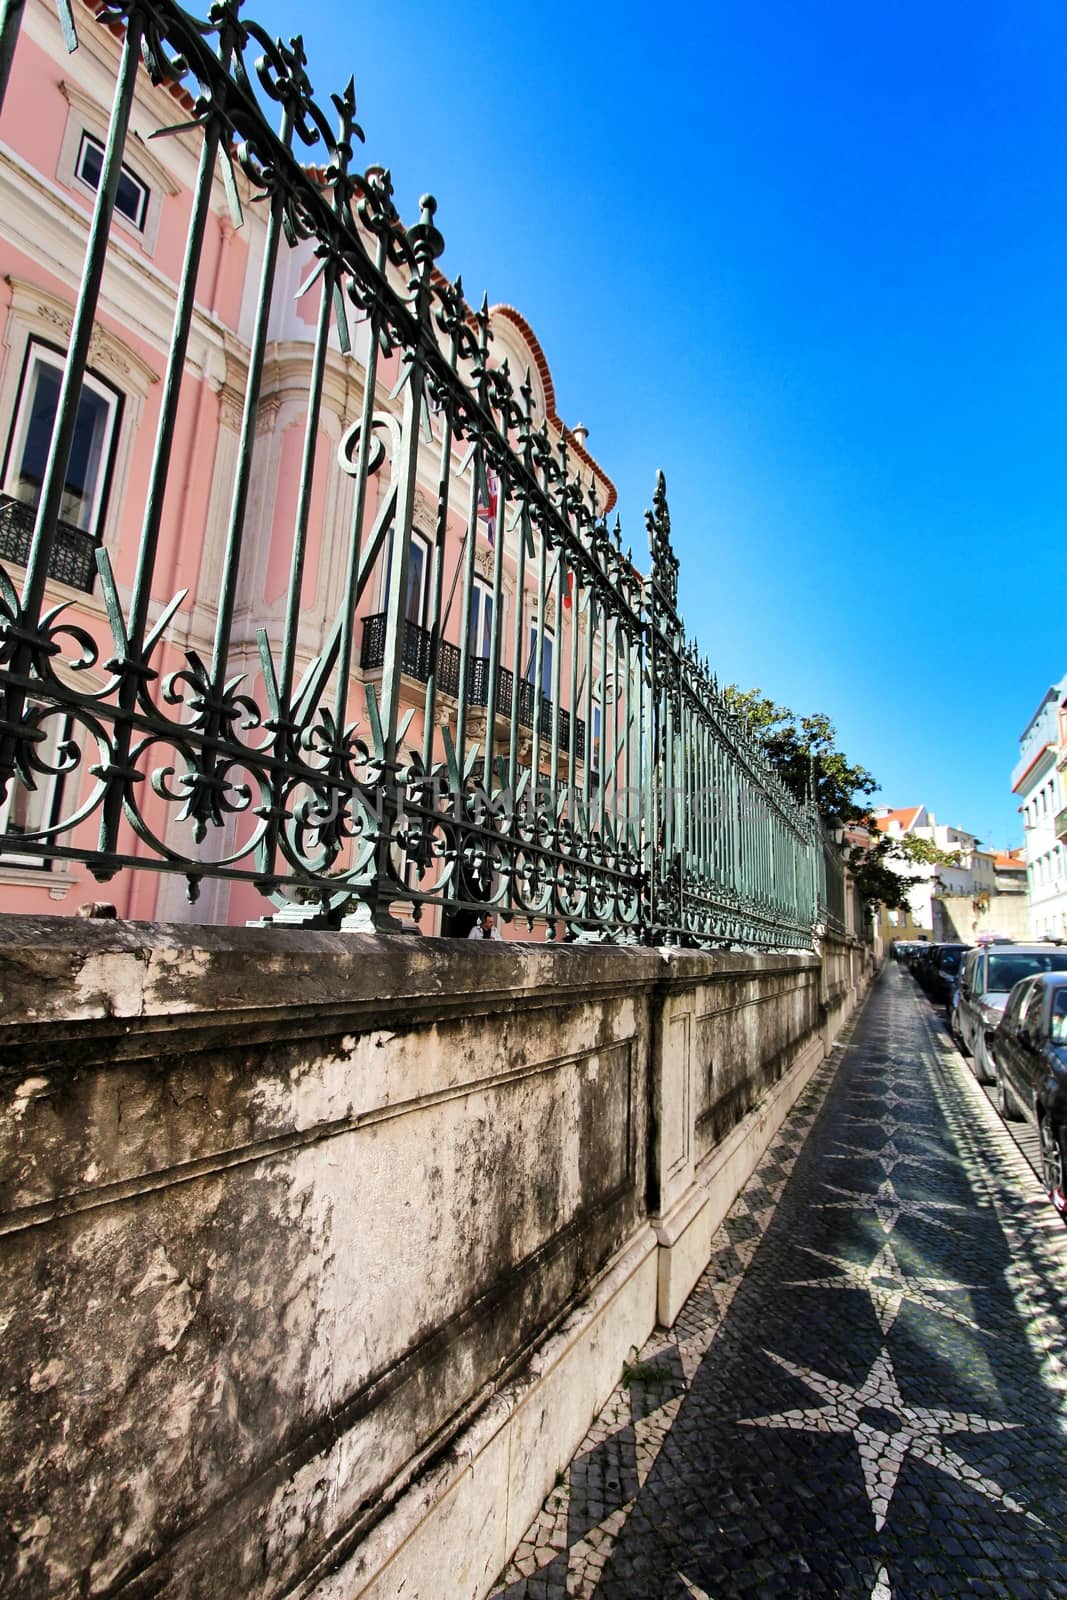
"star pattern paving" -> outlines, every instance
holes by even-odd
[[[854,1144],[845,1144],[843,1149],[827,1152],[827,1160],[855,1160],[858,1156],[877,1160],[887,1178],[899,1166],[936,1174],[942,1170],[945,1161],[953,1159],[946,1156],[932,1158],[912,1154],[899,1149],[894,1140],[890,1139],[877,1150]]]
[[[850,1190],[825,1182],[823,1186],[840,1197],[836,1200],[821,1202],[827,1209],[846,1208],[855,1211],[869,1211],[874,1213],[885,1232],[890,1234],[901,1216],[920,1218],[926,1223],[950,1232],[959,1232],[952,1225],[933,1214],[944,1210],[963,1214],[967,1208],[957,1203],[932,1200],[914,1200],[898,1195],[891,1178],[886,1178],[874,1192]]]
[[[740,1420],[740,1425],[850,1434],[858,1445],[864,1481],[877,1529],[883,1528],[900,1472],[909,1455],[957,1478],[1006,1509],[1038,1519],[994,1481],[974,1472],[968,1462],[940,1443],[944,1434],[998,1432],[1015,1425],[974,1415],[908,1405],[901,1394],[888,1351],[882,1349],[860,1386],[856,1387],[795,1364],[767,1349],[764,1354],[823,1398],[823,1406]],[[893,1430],[865,1419],[864,1413],[879,1415],[897,1424]]]
[[[875,1311],[883,1336],[890,1331],[904,1302],[909,1300],[938,1315],[946,1317],[979,1333],[989,1333],[974,1320],[936,1296],[940,1293],[977,1289],[978,1284],[963,1284],[953,1277],[914,1276],[902,1271],[891,1245],[888,1241],[866,1267],[848,1259],[826,1254],[809,1246],[800,1247],[838,1270],[835,1275],[814,1279],[793,1280],[786,1286],[843,1292],[856,1291],[867,1294]]]
[[[903,1134],[918,1135],[943,1135],[944,1129],[939,1123],[928,1121],[899,1121],[891,1117],[883,1118],[847,1112],[845,1118],[853,1128],[863,1126],[875,1128],[891,1139]]]
[[[658,1329],[638,1355],[648,1379],[619,1385],[490,1594],[498,1600],[1045,1600],[1060,1589],[1067,1562],[1067,1490],[1062,1488],[1067,1392],[1057,1355],[1067,1332],[1067,1229],[1055,1235],[1027,1225],[1021,1201],[1002,1185],[1026,1179],[996,1153],[1009,1139],[907,976],[892,967],[877,984],[857,1026],[809,1084],[715,1237],[708,1267],[672,1329]]]

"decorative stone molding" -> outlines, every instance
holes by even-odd
[[[140,227],[116,208],[113,214],[114,225],[138,243],[149,256],[154,253],[164,198],[176,195],[182,187],[139,135],[131,129],[123,153],[123,163],[145,187],[147,194],[143,223]],[[78,175],[77,164],[83,134],[88,134],[102,144],[107,144],[109,112],[77,85],[65,80],[59,84],[69,108],[55,175],[58,181],[84,201],[95,199],[95,190]]]
[[[179,193],[181,185],[137,131],[131,131],[124,156],[131,168],[150,186],[170,195]],[[59,88],[71,109],[76,114],[84,128],[99,138],[106,139],[110,118],[110,109],[99,103],[79,85],[62,79]]]
[[[432,539],[436,530],[437,511],[436,506],[429,496],[422,490],[416,489],[414,499],[414,525],[424,532]]]
[[[281,407],[281,395],[274,393],[261,398],[257,409],[255,429],[255,433],[257,438],[273,430]],[[242,396],[241,408],[243,413],[243,398]]]
[[[5,885],[47,890],[49,900],[60,900],[66,897],[72,887],[79,882],[78,878],[57,866],[50,871],[41,869],[21,868],[0,862],[0,886]]]
[[[27,328],[31,337],[35,334],[65,346],[69,343],[72,320],[72,307],[39,286],[9,275],[5,280],[11,288],[11,318]],[[124,393],[135,393],[144,398],[152,386],[160,380],[160,374],[117,335],[98,322],[94,325],[89,348],[89,367],[110,373]],[[9,347],[14,342],[8,337]]]

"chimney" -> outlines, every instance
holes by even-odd
[[[572,437],[580,447],[585,449],[589,430],[583,423],[578,422],[570,431]]]

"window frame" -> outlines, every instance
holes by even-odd
[[[121,172],[140,192],[140,204],[137,216],[133,216],[121,205],[120,192],[116,192],[113,214],[121,218],[141,237],[145,235],[152,195],[152,187],[124,160],[121,164]],[[90,148],[99,155],[101,174],[106,151],[106,143],[89,129],[82,127],[73,165],[74,178],[95,198],[99,188],[99,179],[92,181],[83,170],[84,157]]]
[[[542,675],[541,692],[543,698],[551,700],[552,694],[555,642],[555,635],[551,627],[545,626],[541,638],[541,657]],[[530,621],[530,628],[527,670],[525,676],[531,687],[536,681],[536,656],[538,641],[538,629],[536,619]]]
[[[27,443],[32,412],[32,394],[30,386],[34,369],[42,362],[54,370],[61,384],[66,362],[66,352],[31,331],[26,342],[0,468],[0,491],[24,505],[29,504],[14,491],[13,464],[22,460]],[[108,404],[107,436],[101,454],[88,528],[83,529],[61,515],[60,521],[82,533],[98,547],[102,542],[114,478],[118,443],[123,421],[125,397],[122,391],[95,372],[87,369],[82,385]]]
[[[122,158],[131,175],[148,190],[148,198],[143,225],[139,230],[117,207],[112,213],[116,231],[148,256],[155,255],[164,199],[178,195],[181,187],[173,174],[134,125],[126,140]],[[96,191],[75,170],[84,134],[106,147],[111,109],[98,102],[78,84],[63,79],[59,86],[67,104],[66,123],[56,167],[56,178],[83,204],[87,201],[95,202]]]
[[[68,773],[57,771],[38,774],[39,784],[37,790],[30,790],[17,775],[10,780],[7,793],[0,805],[0,836],[9,834],[8,823],[12,807],[19,793],[29,795],[29,805],[35,804],[40,813],[35,825],[24,830],[27,835],[54,827],[60,821],[63,793]],[[53,857],[5,850],[0,842],[0,869],[24,868],[39,872],[51,872],[56,864]],[[47,748],[50,759],[54,760],[60,748],[72,735],[73,721],[69,714],[63,715],[60,707],[56,709],[54,736],[49,740]],[[45,709],[49,703],[30,698],[27,707],[39,706]]]
[[[468,652],[470,658],[488,660],[491,653],[493,623],[492,614],[494,594],[493,586],[485,579],[475,574],[472,585],[470,606],[468,618]]]
[[[413,528],[411,535],[411,549],[417,547],[422,551],[423,562],[420,584],[418,620],[409,616],[407,610],[408,589],[405,584],[405,601],[403,620],[426,631],[427,625],[426,621],[429,593],[430,567],[434,545],[429,537],[418,528]],[[383,542],[381,560],[381,578],[379,594],[379,609],[382,614],[387,614],[392,560],[396,537],[396,525],[392,523]],[[405,574],[406,582],[409,574]]]

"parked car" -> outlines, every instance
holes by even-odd
[[[1045,972],[1024,979],[1013,988],[994,1034],[991,1049],[998,1107],[1007,1118],[1018,1108],[1036,1127],[1040,1141],[1043,1175],[1051,1199],[1061,1213],[1067,1212],[1067,1197],[1064,1190],[1065,1156],[1067,1149],[1067,973]]]
[[[1010,991],[1025,978],[1044,972],[1067,972],[1067,948],[1050,942],[1026,944],[991,943],[970,951],[965,959],[956,1014],[956,1036],[963,1051],[972,1057],[972,1069],[979,1082],[992,1083],[992,1064],[988,1050],[995,1030],[1001,1019]]]
[[[920,955],[926,948],[926,941],[900,941],[897,946],[897,959],[908,971],[913,971],[915,962]]]
[[[922,943],[915,951],[909,963],[910,970],[920,986],[925,988],[925,982],[926,972],[935,946],[929,943]]]
[[[931,946],[931,952],[923,969],[922,982],[931,1000],[936,1003],[947,1004],[953,981],[969,948],[965,943],[943,943]]]

